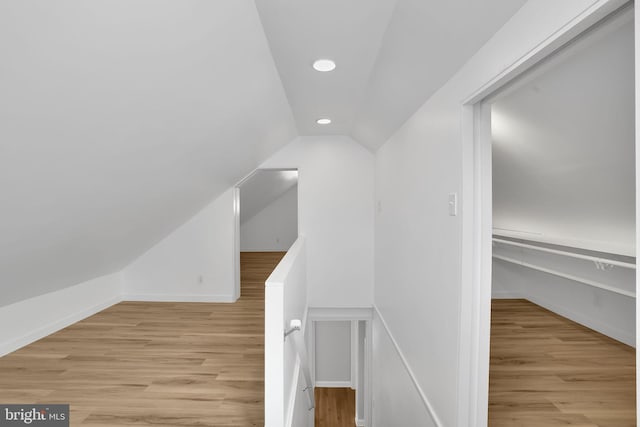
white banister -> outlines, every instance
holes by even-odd
[[[265,283],[265,427],[274,427],[307,426],[313,419],[313,413],[307,406],[314,407],[313,394],[313,386],[306,349],[304,333],[308,309],[307,300],[306,257],[304,238],[300,236],[289,250]],[[307,394],[309,405],[305,404],[303,393]],[[288,324],[284,323],[289,319],[296,319]]]
[[[300,364],[300,368],[305,381],[305,386],[302,390],[307,393],[308,405],[308,410],[315,409],[314,384],[312,378],[308,355],[301,331],[302,321],[295,319],[290,322],[290,328],[285,334],[285,338],[290,335],[299,358]]]

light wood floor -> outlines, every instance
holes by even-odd
[[[264,282],[284,253],[247,253],[242,255],[242,296],[236,304],[122,302],[0,359],[0,403],[69,403],[71,407],[71,426],[137,426],[264,426]]]
[[[492,305],[489,407],[489,427],[545,426],[622,427],[636,426],[635,388],[635,350],[630,347],[561,317],[525,300],[494,300]]]
[[[315,427],[355,427],[355,391],[349,388],[315,388],[316,407],[315,418]]]

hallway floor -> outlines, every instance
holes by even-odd
[[[355,391],[349,388],[315,388],[316,407],[315,416],[315,427],[355,427]]]
[[[494,300],[492,304],[490,382],[489,395],[489,427],[536,427],[545,426],[618,427],[636,426],[635,385],[635,349],[582,326],[525,300]]]
[[[67,403],[71,405],[71,425],[99,427],[134,426],[214,426],[218,427],[245,426],[264,426],[264,282],[284,253],[250,253],[242,255],[242,296],[236,304],[123,302],[38,341],[0,359],[0,403]]]

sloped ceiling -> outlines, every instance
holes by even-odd
[[[121,269],[297,135],[350,134],[372,150],[380,146],[433,92],[523,4],[525,0],[348,0],[60,0],[0,1],[0,221],[0,306]],[[311,69],[312,60],[324,55],[339,62],[335,73],[320,75]],[[332,116],[334,124],[320,129],[314,120],[320,115]]]
[[[375,151],[440,87],[524,4],[526,0],[487,0],[480,2],[473,0],[330,0],[316,1],[256,0],[258,10],[301,135],[346,134]],[[317,58],[334,59],[338,67],[331,73],[317,73],[310,67]],[[315,119],[328,116],[334,121],[329,125],[318,125]]]
[[[242,225],[280,197],[297,185],[298,181],[298,170],[258,170],[240,185],[240,224]]]
[[[567,50],[509,90],[493,106],[493,131],[494,225],[499,233],[633,256],[635,252],[634,53],[634,24],[629,15],[618,20]]]
[[[297,132],[254,5],[251,0],[90,0],[1,1],[0,5],[0,199],[0,282],[4,304],[119,270],[266,159],[268,155],[295,137]]]

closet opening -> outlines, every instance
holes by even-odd
[[[490,118],[492,219],[491,306],[488,414],[488,424],[495,427],[535,423],[539,425],[636,425],[636,356],[635,163],[634,30],[633,9],[627,9],[607,18],[483,102]]]
[[[459,374],[460,399],[457,405],[460,425],[636,425],[637,387],[635,342],[637,338],[635,244],[640,235],[636,229],[636,199],[638,180],[636,121],[636,53],[633,3],[623,0],[594,3],[565,25],[554,27],[549,36],[474,90],[463,103],[462,118],[463,141],[462,150],[462,287]],[[515,307],[517,324],[498,322],[498,310],[491,311],[493,296],[496,300],[512,298],[532,305],[540,312],[551,315],[551,322],[569,322],[586,335],[571,338],[560,323],[552,324],[556,337],[541,334],[545,321],[527,320],[522,308]],[[505,421],[506,403],[490,404],[489,394],[496,390],[497,375],[523,369],[538,370],[525,384],[526,374],[510,380],[513,390],[500,392],[511,400],[514,418]],[[546,358],[542,362],[498,352],[499,325],[505,327],[503,347],[514,348],[526,341],[524,333],[539,332],[534,352]],[[616,390],[603,401],[593,400],[605,376],[593,370],[598,366],[623,368]],[[565,363],[574,369],[553,376],[544,364],[548,360],[585,354],[576,364]],[[566,400],[542,400],[531,387],[564,387]],[[596,343],[594,337],[623,349],[624,357],[613,356]],[[589,350],[559,350],[551,344],[590,343]],[[490,361],[503,363],[490,373]],[[535,101],[520,105],[525,95]],[[597,51],[604,56],[596,66]],[[619,41],[601,49],[617,37]],[[560,82],[551,79],[557,73]]]

